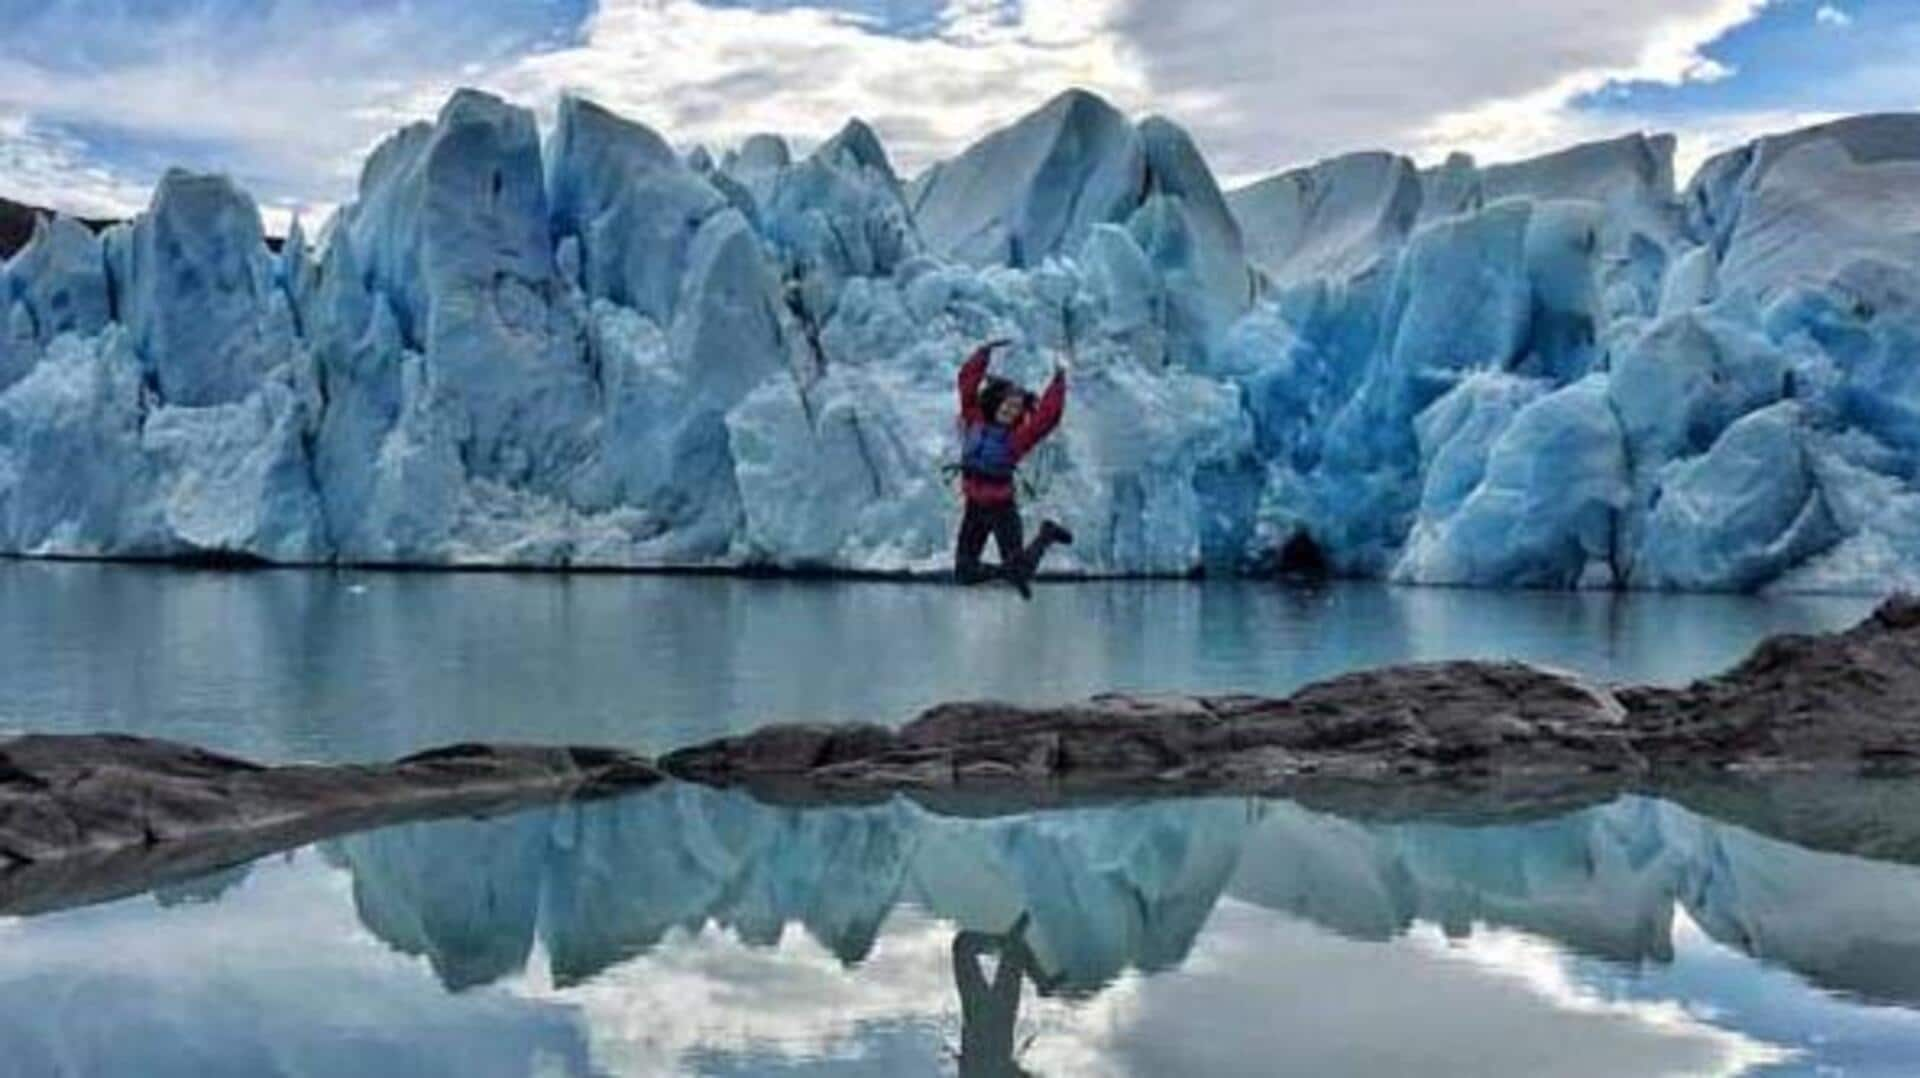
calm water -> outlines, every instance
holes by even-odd
[[[387,829],[343,838],[113,903],[0,922],[0,1075],[1047,1074],[1920,1074],[1920,785],[1803,782],[1622,798],[1545,818],[1403,819],[1356,807],[1239,799],[1136,803],[987,819],[945,817],[905,799],[871,807],[799,811],[673,783],[615,801]],[[1333,672],[1398,660],[1509,654],[1619,680],[1681,681],[1725,666],[1770,632],[1841,627],[1865,613],[1870,601],[1526,594],[1161,583],[1045,587],[1025,606],[1009,593],[936,587],[653,578],[196,572],[0,563],[0,729],[133,731],[190,740],[268,759],[377,757],[468,737],[599,742],[656,750],[781,718],[898,719],[961,695],[1060,701],[1107,689],[1284,691]]]
[[[1068,701],[1106,690],[1287,692],[1312,679],[1385,662],[1478,656],[1515,656],[1617,680],[1680,681],[1722,669],[1771,632],[1828,629],[1852,623],[1872,607],[1868,599],[1515,593],[1349,586],[1306,592],[1242,583],[1144,582],[1042,586],[1028,605],[1005,590],[922,585],[614,576],[375,574],[308,572],[223,573],[89,565],[0,562],[0,730],[123,731],[170,737],[271,760],[377,758],[467,738],[600,743],[656,751],[781,719],[902,721],[938,701],[986,696],[1030,702]]]

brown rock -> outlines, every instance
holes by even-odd
[[[421,818],[494,811],[648,784],[661,777],[644,759],[610,750],[468,745],[448,747],[380,766],[296,766],[273,768],[162,741],[113,735],[57,736],[33,735],[0,742],[0,912],[15,913],[124,894],[341,833]]]
[[[1123,790],[1133,788],[1282,792],[1302,785],[1357,780],[1502,785],[1527,776],[1612,776],[1610,784],[1692,769],[1839,768],[1870,773],[1905,772],[1920,767],[1920,599],[1895,596],[1859,626],[1837,635],[1774,637],[1732,671],[1683,689],[1630,688],[1613,691],[1569,675],[1511,662],[1459,662],[1403,666],[1350,674],[1316,683],[1285,699],[1244,696],[1160,697],[1109,695],[1062,707],[1027,708],[992,702],[941,704],[902,728],[778,727],[677,752],[662,761],[669,773],[699,781],[779,787],[788,798],[810,783],[868,797],[893,790],[957,786]]]
[[[1637,770],[1644,765],[1625,737],[1622,706],[1606,691],[1564,675],[1515,664],[1452,663],[1351,674],[1309,687],[1291,698],[1105,696],[1061,708],[1023,708],[986,701],[937,706],[896,732],[867,726],[836,740],[823,727],[776,727],[670,754],[662,763],[670,773],[694,780],[724,783],[814,777],[838,787],[906,788],[948,783],[1060,783],[1085,786],[1174,783],[1239,788],[1266,786],[1307,771],[1352,776],[1410,775],[1436,777],[1494,771]]]

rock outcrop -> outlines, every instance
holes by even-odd
[[[327,837],[420,818],[484,812],[648,785],[667,775],[700,785],[741,787],[769,801],[866,803],[902,793],[944,815],[982,815],[1145,794],[1271,794],[1344,815],[1470,819],[1562,812],[1637,790],[1695,798],[1748,774],[1793,771],[1798,781],[1913,773],[1920,758],[1920,598],[1894,597],[1855,628],[1831,635],[1775,637],[1728,673],[1679,689],[1604,686],[1514,662],[1449,662],[1357,672],[1309,686],[1290,697],[1109,695],[1067,706],[1028,708],[990,702],[941,704],[896,730],[876,725],[776,725],[672,752],[658,763],[608,749],[453,746],[378,766],[267,767],[178,745],[121,736],[28,736],[0,742],[0,912],[20,912],[125,893]],[[1850,827],[1831,824],[1819,843],[1851,842]]]
[[[1726,673],[1678,690],[1650,688],[1625,689],[1618,694],[1630,713],[1634,746],[1657,766],[1721,763],[1857,766],[1866,770],[1909,771],[1920,762],[1920,598],[1901,596],[1887,600],[1859,625],[1839,633],[1781,635],[1764,640],[1748,658]]]
[[[660,776],[645,760],[623,753],[600,749],[462,745],[434,750],[381,766],[298,766],[270,767],[169,742],[115,735],[29,735],[0,742],[0,911],[13,913],[110,897],[335,835],[409,820],[496,811],[651,784]]]
[[[670,754],[662,764],[678,778],[723,782],[801,776],[824,787],[908,787],[974,783],[1004,785],[1063,782],[1072,785],[1151,783],[1233,789],[1262,788],[1292,776],[1437,778],[1460,774],[1632,771],[1644,763],[1628,741],[1624,710],[1610,692],[1567,676],[1513,663],[1455,663],[1390,668],[1341,676],[1282,699],[1245,696],[1157,697],[1111,695],[1060,708],[1020,708],[986,702],[941,705],[896,731],[874,726],[778,726]]]
[[[938,706],[896,731],[877,726],[781,725],[669,754],[662,762],[668,773],[694,781],[841,792],[953,787],[1159,788],[1283,792],[1298,783],[1355,780],[1520,781],[1615,776],[1614,786],[1678,771],[1808,768],[1904,772],[1920,761],[1920,599],[1896,596],[1858,626],[1837,635],[1773,637],[1734,670],[1683,689],[1605,688],[1568,675],[1514,663],[1455,662],[1354,673],[1313,685],[1288,698],[1105,696],[1067,707],[1021,708],[989,702]]]
[[[27,245],[34,235],[40,220],[56,217],[53,210],[0,197],[0,260],[8,259]],[[115,223],[109,219],[84,219],[80,221],[95,233]]]

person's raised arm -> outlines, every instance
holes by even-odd
[[[1045,438],[1056,428],[1063,415],[1066,392],[1066,366],[1058,367],[1035,407],[1030,410],[1013,433],[1012,442],[1016,455],[1023,455]]]
[[[982,418],[977,413],[977,396],[980,386],[986,375],[993,350],[1010,343],[1004,339],[996,339],[979,346],[960,367],[957,377],[957,389],[961,414],[970,421]]]

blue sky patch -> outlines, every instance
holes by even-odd
[[[1628,113],[1651,119],[1697,120],[1703,115],[1746,112],[1859,112],[1913,109],[1920,101],[1920,6],[1908,0],[1781,0],[1700,51],[1731,71],[1728,77],[1673,86],[1647,83],[1623,83],[1575,100],[1575,107],[1605,112]]]

